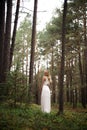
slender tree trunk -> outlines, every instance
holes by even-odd
[[[12,11],[12,0],[7,0],[7,10],[6,23],[5,35],[4,46],[4,54],[3,67],[3,81],[6,81],[7,75],[7,74],[9,71],[10,55],[10,47],[11,33],[11,25]]]
[[[4,45],[4,34],[5,20],[5,0],[1,0],[3,1],[0,1],[0,84],[2,81],[2,74],[3,72],[2,71],[3,63],[3,59]]]
[[[85,108],[86,106],[85,105],[85,101],[84,97],[85,93],[84,84],[84,77],[82,68],[81,57],[80,52],[79,55],[79,67],[80,75],[81,87],[81,102],[83,107]]]
[[[72,70],[70,70],[70,79],[69,83],[70,87],[70,99],[69,100],[71,105],[73,103],[73,99],[72,101],[73,96],[73,92],[72,79]]]
[[[73,89],[73,108],[76,108],[77,106],[77,88]]]
[[[64,70],[65,56],[65,30],[66,20],[67,6],[67,0],[65,0],[64,3],[63,17],[62,28],[62,50],[61,63],[60,73],[59,80],[59,114],[63,114],[63,111],[64,107],[63,109],[64,105],[63,107],[64,103],[64,98],[63,100],[64,92],[63,94],[64,89],[63,91],[64,85]]]
[[[28,45],[27,46],[26,58],[26,87],[28,84],[28,53],[29,53],[28,49]]]
[[[54,70],[54,59],[53,54],[54,56],[53,51],[53,44],[52,47],[52,60],[51,58],[52,62],[51,60],[52,64],[52,101],[54,104],[56,99],[54,98],[56,98],[55,93],[55,83]]]
[[[86,5],[84,3],[84,9],[83,14],[84,12],[83,17],[84,29],[83,27],[84,31],[84,48],[85,46],[84,55],[84,93],[85,91],[84,96],[85,109],[86,107],[87,98],[86,100],[87,96],[87,36],[86,31],[87,33],[86,29],[87,31],[86,26]]]
[[[37,6],[38,0],[34,0],[34,8],[33,19],[32,32],[31,45],[31,50],[30,63],[29,76],[29,84],[28,97],[29,102],[31,102],[31,99],[30,99],[32,95],[33,81],[33,74],[34,60],[35,49],[36,37],[36,26],[37,12]]]
[[[79,66],[80,80],[81,85],[80,88],[80,92],[79,96],[80,94],[79,101],[81,101],[83,107],[86,108],[86,104],[85,100],[86,102],[85,97],[85,88],[84,83],[85,85],[85,79],[84,81],[85,77],[84,79],[85,75],[84,77],[85,72],[84,74],[85,68],[85,59],[86,61],[85,56],[85,52],[84,55],[81,51],[80,45],[80,41],[77,41],[79,46],[78,47],[78,59],[79,63],[78,61]],[[78,26],[80,23],[78,18],[78,20]],[[82,60],[81,54],[83,57],[83,58]],[[85,16],[85,15],[83,12],[84,16]],[[80,36],[78,33],[79,37],[80,37]],[[83,64],[82,63],[83,60]],[[85,25],[85,24],[84,23],[84,25]],[[85,29],[85,31],[86,31],[86,30]],[[85,34],[85,33],[84,32],[84,34]]]
[[[66,100],[68,103],[70,98],[69,97],[70,93],[68,92],[70,92],[69,89],[69,83],[70,79],[69,76],[69,72],[67,70],[66,77]],[[67,67],[68,67],[68,66],[67,65]]]
[[[15,44],[16,32],[18,20],[19,11],[20,5],[20,0],[17,0],[16,12],[15,15],[14,26],[12,38],[12,42],[10,50],[10,64],[9,68],[11,68],[13,55],[14,48]]]

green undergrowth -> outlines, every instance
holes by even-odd
[[[49,114],[41,112],[40,106],[34,104],[29,106],[24,105],[20,107],[12,108],[8,106],[0,106],[0,130],[87,130],[87,112],[82,112],[84,111],[79,112],[70,110],[65,110],[63,115],[58,115],[56,109],[52,109],[51,113]]]

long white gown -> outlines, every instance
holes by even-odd
[[[48,87],[49,82],[47,78],[46,77],[46,82],[45,80],[42,88],[41,97],[41,108],[42,112],[50,113],[51,109],[51,96],[49,86]]]

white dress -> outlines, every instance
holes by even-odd
[[[50,113],[51,109],[51,97],[50,90],[48,84],[50,84],[48,80],[48,78],[46,78],[46,82],[45,80],[42,88],[41,97],[41,108],[42,112]]]

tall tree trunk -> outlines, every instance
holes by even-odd
[[[69,73],[67,69],[66,76],[66,100],[68,103],[70,98],[69,97],[70,94],[69,91],[70,93],[69,88],[69,80],[70,82]],[[68,66],[67,67],[68,69]]]
[[[63,17],[62,28],[62,52],[61,61],[61,65],[59,79],[59,114],[63,114],[63,110],[64,108],[63,107],[64,101],[63,97],[64,93],[63,94],[64,82],[64,70],[65,56],[65,30],[66,20],[67,6],[67,0],[65,0],[64,3]]]
[[[69,78],[70,77],[69,83],[70,89],[70,98],[69,101],[71,105],[73,102],[73,82],[72,84],[73,80],[72,71],[72,65],[73,67],[71,60],[69,64],[72,64],[68,66],[70,66]]]
[[[87,34],[85,33],[87,33],[86,29],[87,31],[86,26],[86,16],[87,18],[86,13],[86,7],[87,9],[86,4],[84,4],[83,16],[83,20],[84,28],[83,27],[84,31],[84,48],[85,46],[84,55],[84,93],[85,91],[84,96],[85,107],[86,109],[86,105],[87,99],[86,100],[87,97],[87,92],[86,94],[87,90]]]
[[[4,34],[5,20],[5,0],[1,0],[3,1],[0,1],[0,84],[2,81],[2,71],[3,63],[3,59],[4,45]]]
[[[17,0],[16,12],[15,15],[14,26],[12,38],[12,42],[10,50],[10,63],[9,70],[11,68],[13,55],[14,48],[15,44],[16,32],[18,20],[19,11],[20,5],[20,0]]]
[[[52,46],[52,103],[55,103],[56,98],[55,93],[55,85],[56,87],[55,82],[54,69],[54,58],[53,54],[54,56],[53,51],[53,44]]]
[[[80,75],[81,87],[81,102],[83,107],[85,108],[86,107],[85,102],[85,98],[84,100],[85,96],[83,95],[85,95],[84,82],[84,77],[82,67],[81,58],[80,51],[79,54],[79,67]]]
[[[34,0],[34,8],[33,19],[32,32],[31,45],[31,50],[30,63],[29,76],[29,84],[28,97],[29,102],[31,102],[31,99],[30,99],[32,95],[33,79],[33,73],[34,59],[35,50],[36,36],[36,26],[37,12],[37,6],[38,0]]]
[[[8,71],[9,73],[9,69],[10,55],[10,47],[11,33],[11,25],[12,11],[12,0],[7,0],[7,10],[6,23],[5,35],[4,46],[4,54],[3,67],[3,82],[6,81],[7,75]]]
[[[27,44],[27,48],[26,52],[27,50],[26,55],[26,87],[28,84],[28,61],[29,63],[28,55],[29,51],[28,50],[28,46]],[[28,93],[28,92],[27,91],[27,93]]]

